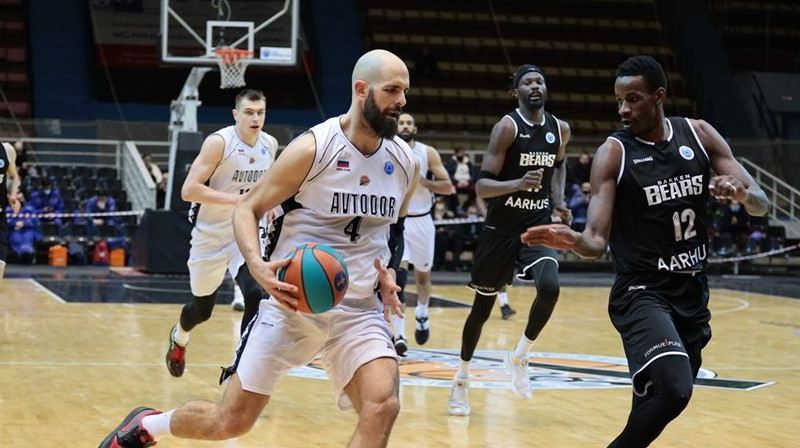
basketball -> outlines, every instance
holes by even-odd
[[[347,290],[349,282],[348,272],[345,262],[337,252],[329,246],[313,243],[299,245],[287,258],[291,259],[289,264],[280,268],[277,274],[279,280],[298,286],[296,296],[299,300],[297,311],[316,314],[325,312],[336,306],[343,298]]]

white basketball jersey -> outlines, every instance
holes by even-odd
[[[234,125],[219,130],[215,133],[224,139],[224,147],[222,159],[207,182],[208,186],[217,191],[235,194],[243,194],[248,191],[271,165],[275,159],[278,147],[277,140],[265,132],[261,132],[253,148],[243,142],[236,133]],[[194,223],[196,230],[204,234],[212,234],[216,236],[233,238],[232,219],[233,205],[209,204],[192,203],[189,213],[189,220]]]
[[[328,245],[337,250],[347,264],[350,282],[343,304],[361,307],[374,306],[374,292],[377,276],[372,260],[378,256],[385,266],[391,257],[388,245],[389,225],[397,221],[403,200],[411,184],[416,162],[408,145],[399,138],[383,139],[377,152],[369,156],[364,155],[345,137],[340,125],[340,117],[334,117],[310,129],[316,140],[316,154],[314,162],[295,196],[284,202],[281,207],[283,215],[275,222],[275,245],[269,257],[272,261],[283,258],[301,244],[314,242]]]
[[[430,190],[418,184],[410,200],[408,208],[408,215],[411,216],[425,214],[431,211],[433,203],[433,195]],[[420,178],[426,178],[429,170],[429,164],[427,152],[428,146],[422,143],[415,141],[415,145],[412,149],[415,156],[419,159],[420,165]]]

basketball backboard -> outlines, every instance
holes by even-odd
[[[222,48],[232,48],[252,51],[250,65],[273,66],[296,66],[298,55],[299,16],[299,0],[161,0],[161,38],[160,59],[166,63],[201,66],[218,64],[215,50]]]

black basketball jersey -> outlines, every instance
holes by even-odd
[[[517,109],[502,118],[513,120],[516,130],[516,138],[507,150],[503,164],[496,180],[504,181],[521,178],[529,171],[544,168],[541,188],[537,191],[519,191],[488,199],[486,226],[495,229],[500,233],[518,233],[533,225],[550,223],[553,205],[551,199],[551,183],[556,159],[562,140],[559,123],[555,116],[545,111],[543,120],[539,123],[533,123],[522,117]]]
[[[0,142],[0,212],[3,212],[8,203],[7,174],[10,161],[6,149],[1,140]]]
[[[706,209],[710,171],[710,159],[688,120],[680,117],[669,117],[668,122],[670,129],[667,141],[658,143],[647,142],[631,136],[624,130],[617,131],[610,136],[621,144],[623,149],[622,164],[618,181],[609,243],[615,270],[620,273],[703,270],[707,266],[708,244]]]

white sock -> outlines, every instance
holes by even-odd
[[[184,347],[188,344],[190,337],[190,333],[182,329],[181,324],[176,325],[176,326],[172,336],[174,341],[180,346]]]
[[[499,292],[497,296],[501,306],[504,306],[509,304],[508,299],[508,293],[504,291],[500,292]]]
[[[463,381],[469,380],[469,373],[470,361],[465,361],[461,360],[458,370],[455,376],[456,379]]]
[[[415,317],[419,318],[424,317],[428,317],[428,304],[422,304],[418,302],[415,309]]]
[[[518,343],[516,347],[514,352],[514,356],[518,359],[524,358],[528,356],[528,352],[532,349],[533,344],[535,342],[530,340],[523,334]]]
[[[144,429],[157,441],[164,437],[172,436],[170,428],[170,420],[174,410],[174,409],[167,412],[155,415],[150,415],[143,418],[141,424]]]
[[[405,321],[403,317],[401,317],[394,315],[393,318],[393,323],[396,336],[399,337],[401,336],[405,338]]]

